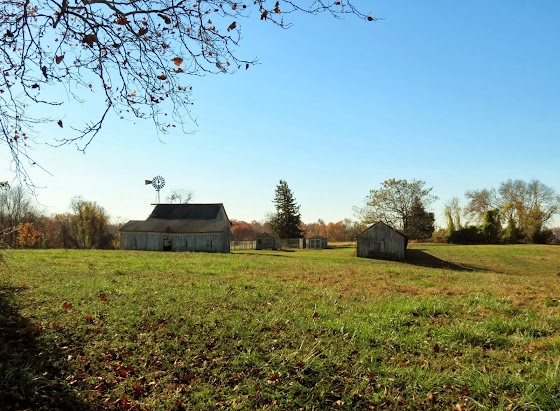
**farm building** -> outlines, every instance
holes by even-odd
[[[258,236],[256,240],[256,245],[255,249],[258,250],[272,249],[276,249],[276,238],[273,236],[265,232]]]
[[[310,249],[323,249],[327,248],[327,238],[323,236],[315,236],[308,239],[307,240],[307,247]]]
[[[384,259],[400,260],[404,260],[408,239],[405,235],[397,231],[385,223],[378,222],[368,228],[357,236],[357,257]]]
[[[219,252],[226,253],[230,252],[231,223],[225,211],[224,206],[220,204],[158,204],[146,221],[133,220],[128,222],[120,229],[121,235],[121,249],[130,250],[169,251],[188,251]]]

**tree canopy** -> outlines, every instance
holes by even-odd
[[[363,223],[370,224],[380,221],[385,223],[399,230],[405,230],[409,225],[408,221],[415,204],[423,209],[430,206],[429,205],[438,198],[431,194],[432,188],[425,188],[426,182],[419,180],[413,180],[409,182],[405,180],[390,179],[383,182],[381,188],[376,190],[371,190],[369,195],[365,199],[366,205],[361,208],[355,208],[355,212],[360,218]]]
[[[289,16],[296,13],[316,14],[328,13],[337,18],[349,14],[368,21],[377,20],[357,10],[349,0],[332,1],[316,0],[256,0],[247,2],[231,0],[202,0],[196,1],[158,0],[154,1],[140,0],[2,0],[0,4],[0,63],[3,75],[0,84],[0,126],[1,140],[11,152],[15,171],[27,175],[23,160],[33,161],[29,149],[38,135],[37,126],[43,123],[57,124],[64,129],[64,135],[49,142],[55,146],[75,142],[83,151],[100,131],[108,115],[112,114],[119,117],[152,118],[160,133],[188,122],[192,98],[189,76],[226,73],[249,68],[256,60],[243,58],[238,51],[243,20],[253,19],[285,28],[290,27]],[[88,109],[89,120],[82,124],[65,124],[62,119],[45,116],[38,106],[54,107],[70,101],[85,102],[98,101],[100,95],[100,107]]]

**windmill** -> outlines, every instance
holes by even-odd
[[[150,180],[145,180],[145,185],[151,184],[155,189],[157,193],[157,204],[161,203],[160,202],[160,191],[165,185],[165,179],[161,176],[157,176]]]

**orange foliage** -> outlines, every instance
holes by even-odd
[[[18,235],[18,241],[21,246],[33,246],[38,243],[41,237],[41,232],[35,229],[32,223],[23,223],[14,228]]]

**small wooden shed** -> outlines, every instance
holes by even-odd
[[[323,249],[327,248],[327,237],[321,236],[315,236],[308,239],[307,240],[307,248],[312,249]]]
[[[256,241],[256,245],[255,249],[258,250],[263,250],[268,249],[272,250],[277,248],[276,243],[276,238],[268,233],[265,232],[263,233],[257,237]]]
[[[222,203],[215,204],[158,204],[146,221],[131,220],[120,229],[121,235],[121,249],[128,250],[169,251],[196,251],[230,253],[231,224]]]
[[[357,236],[357,257],[398,260],[401,261],[405,259],[405,251],[408,243],[408,239],[405,235],[382,222],[377,222],[369,227]]]

